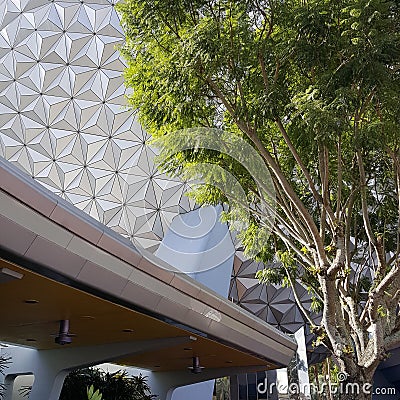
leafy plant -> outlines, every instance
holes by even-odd
[[[147,378],[141,375],[137,376],[129,377],[125,371],[119,371],[112,373],[106,372],[98,368],[87,368],[73,371],[66,377],[62,391],[60,396],[60,400],[87,400],[91,386],[93,389],[92,395],[103,396],[103,400],[152,400],[155,396],[151,394],[150,388],[147,383]],[[97,390],[94,392],[94,387]]]
[[[87,400],[102,400],[102,395],[99,391],[99,390],[94,391],[94,388],[92,384],[91,386],[87,388]]]

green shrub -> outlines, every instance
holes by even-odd
[[[113,373],[106,372],[98,368],[87,368],[73,371],[66,377],[62,391],[60,396],[60,400],[87,400],[90,388],[93,385],[93,394],[98,393],[103,397],[94,397],[88,399],[92,400],[152,400],[155,396],[151,394],[147,381],[147,377],[141,375],[132,377],[129,377],[126,372],[120,371]],[[97,388],[95,393],[94,388]]]

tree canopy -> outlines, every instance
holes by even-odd
[[[134,89],[128,100],[137,111],[141,122],[161,148],[161,166],[165,171],[186,178],[197,178],[200,170],[194,167],[205,162],[215,164],[232,174],[243,189],[251,220],[240,235],[249,252],[269,216],[257,205],[261,197],[253,175],[228,153],[195,147],[176,152],[179,136],[173,132],[200,127],[234,133],[253,147],[263,160],[263,167],[270,175],[275,193],[275,222],[257,255],[264,262],[275,260],[275,267],[258,272],[259,281],[292,284],[297,280],[306,286],[313,295],[315,309],[322,310],[322,321],[317,323],[304,307],[298,304],[321,341],[329,348],[351,381],[370,381],[377,366],[392,347],[400,344],[400,317],[398,311],[400,292],[400,133],[400,2],[377,0],[288,0],[126,0],[118,6],[127,42],[121,50],[127,61],[126,84]],[[229,196],[215,183],[219,174],[202,174],[202,185],[196,185],[191,194],[199,204],[229,203]],[[229,221],[239,215],[228,211],[224,217]]]

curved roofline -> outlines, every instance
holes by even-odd
[[[21,241],[2,239],[3,255],[17,259],[29,268],[68,284],[94,293],[98,296],[110,299],[114,302],[152,315],[188,330],[245,351],[279,365],[287,365],[296,348],[295,341],[255,316],[230,302],[153,255],[143,250],[139,251],[131,242],[48,190],[5,160],[0,157],[0,225],[5,232],[15,231],[27,240]]]

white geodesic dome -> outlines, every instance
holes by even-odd
[[[64,1],[34,0],[3,0],[0,4],[0,155],[18,166],[48,188],[106,225],[131,238],[145,248],[154,249],[174,216],[190,207],[186,198],[181,198],[185,185],[158,172],[153,163],[154,151],[144,143],[148,137],[126,106],[125,89],[122,76],[124,65],[117,47],[125,40],[113,0],[68,0]]]

